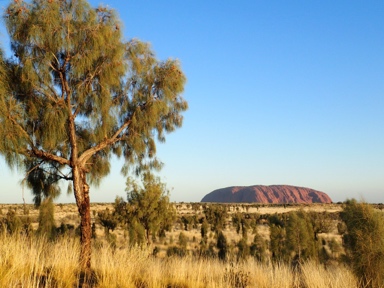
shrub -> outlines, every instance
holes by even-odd
[[[186,249],[188,241],[188,237],[182,232],[180,232],[179,237],[179,244],[182,248]]]
[[[228,249],[228,247],[227,240],[222,231],[220,231],[218,237],[217,241],[217,245],[216,245],[219,250],[218,253],[218,258],[223,261],[225,261],[227,257]]]
[[[38,222],[39,224],[37,232],[40,235],[46,235],[48,239],[54,240],[53,239],[55,238],[56,234],[56,229],[54,215],[54,206],[52,198],[48,197],[42,201],[39,207],[39,211]]]
[[[360,278],[365,287],[383,287],[384,283],[384,221],[383,214],[375,210],[369,205],[365,203],[358,203],[355,199],[346,201],[341,214],[341,218],[345,222],[347,230],[343,237],[343,242],[347,251],[347,258],[356,276]]]
[[[241,238],[237,244],[238,251],[237,258],[239,260],[246,260],[247,258],[250,254],[250,248],[245,238]]]
[[[182,257],[186,256],[187,252],[188,251],[184,248],[176,246],[170,246],[167,250],[167,255],[168,257],[175,256]]]

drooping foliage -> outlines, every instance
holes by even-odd
[[[111,156],[125,157],[123,172],[127,174],[131,168],[137,173],[160,167],[160,163],[156,158],[156,139],[163,143],[166,132],[171,132],[182,125],[182,112],[187,109],[187,102],[181,97],[186,79],[177,60],[158,61],[149,45],[136,39],[125,41],[122,36],[121,24],[114,10],[104,7],[92,8],[86,0],[35,0],[31,1],[14,1],[5,9],[4,16],[11,43],[12,55],[8,57],[2,54],[0,69],[0,152],[10,166],[19,165],[27,172],[26,179],[34,194],[37,205],[47,196],[53,197],[60,192],[58,182],[64,180],[70,181],[81,218],[81,260],[84,268],[90,268],[91,234],[89,184],[98,184],[103,177],[109,173]]]

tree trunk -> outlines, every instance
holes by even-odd
[[[84,200],[81,206],[80,213],[81,220],[80,225],[81,237],[81,241],[80,264],[82,269],[86,270],[90,269],[91,265],[91,235],[92,237],[90,206],[89,191],[87,191],[84,196]]]
[[[89,271],[91,267],[91,239],[92,234],[91,221],[90,204],[89,191],[89,187],[86,181],[86,176],[85,172],[78,167],[74,167],[73,169],[74,195],[75,193],[76,202],[80,216],[80,231],[81,235],[80,242],[81,248],[80,253],[80,257],[79,261],[81,270],[85,271]]]
[[[151,232],[148,228],[147,233],[147,244],[149,247],[152,243],[152,237]]]

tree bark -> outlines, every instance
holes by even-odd
[[[148,246],[150,246],[152,242],[150,230],[147,226],[146,231],[147,245]]]
[[[73,167],[73,180],[74,192],[78,209],[80,216],[80,242],[81,248],[80,253],[80,257],[79,261],[81,270],[85,271],[89,271],[91,267],[91,254],[92,250],[91,243],[92,230],[91,225],[90,200],[89,195],[89,186],[86,181],[86,173],[82,169],[78,167]]]
[[[90,269],[91,265],[91,236],[92,232],[91,225],[90,206],[89,191],[87,191],[84,196],[84,200],[81,206],[80,216],[81,218],[80,226],[81,236],[81,241],[80,264],[82,269],[86,270]],[[84,185],[88,186],[87,184]]]

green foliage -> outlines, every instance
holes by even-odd
[[[270,223],[275,223],[270,226],[271,231],[270,238],[271,243],[270,248],[272,255],[272,259],[279,261],[284,261],[288,262],[293,260],[295,263],[299,263],[309,259],[315,260],[318,259],[317,243],[315,239],[315,234],[313,228],[316,223],[310,215],[302,210],[298,210],[281,216],[275,215],[269,216]]]
[[[208,223],[211,225],[211,230],[217,233],[223,229],[225,228],[225,222],[227,218],[227,207],[224,205],[210,204],[212,205],[207,205],[204,209],[204,213]]]
[[[333,225],[333,219],[332,219],[330,214],[326,212],[322,212],[322,213],[312,211],[307,213],[311,222],[313,228],[314,236],[314,237],[317,242],[318,238],[318,234],[321,233],[328,233],[332,231]]]
[[[215,249],[215,245],[212,243],[205,242],[204,240],[204,238],[200,244],[200,246],[198,254],[200,257],[207,258],[216,258],[218,255],[216,250]]]
[[[261,262],[263,262],[267,261],[268,256],[267,253],[267,246],[265,240],[259,235],[257,231],[256,232],[253,241],[250,247],[250,255],[254,257],[256,259]]]
[[[337,258],[339,253],[343,252],[342,251],[342,247],[341,243],[340,243],[334,238],[332,238],[328,243],[328,245],[332,253],[333,258]]]
[[[70,224],[66,224],[62,222],[59,227],[58,227],[56,231],[60,235],[75,236],[75,226]]]
[[[201,223],[201,228],[200,230],[202,239],[208,239],[209,224],[208,223],[206,219],[207,218],[204,218],[202,224]]]
[[[236,229],[236,233],[239,234],[241,230],[241,221],[243,218],[243,214],[238,212],[237,212],[233,214],[232,219],[232,224]]]
[[[179,237],[179,244],[182,248],[186,249],[187,248],[188,238],[183,232],[180,232]]]
[[[286,220],[282,214],[276,214],[278,213],[271,215],[268,216],[268,221],[271,226],[273,225],[277,226],[284,227],[286,223],[285,223],[286,221],[284,220]]]
[[[54,204],[51,198],[46,198],[41,204],[39,208],[39,212],[38,221],[39,225],[37,231],[39,235],[45,236],[49,239],[53,240],[55,238],[56,234],[56,229],[54,215]]]
[[[0,233],[7,233],[11,234],[20,233],[27,235],[27,236],[30,235],[33,230],[31,225],[31,221],[30,217],[24,215],[20,217],[21,216],[18,216],[15,209],[9,209],[5,217],[1,217],[0,220]]]
[[[245,214],[238,212],[232,215],[232,223],[236,228],[236,230],[237,234],[242,233],[242,237],[246,239],[248,235],[248,230],[251,226],[251,222],[252,222],[249,216],[249,214]]]
[[[115,213],[111,213],[107,207],[104,211],[98,212],[97,216],[97,220],[100,225],[104,227],[106,235],[107,234],[109,234],[109,232],[114,230],[117,226],[119,222],[119,220]]]
[[[10,4],[5,14],[6,24],[15,57],[3,60],[2,81],[9,80],[2,88],[15,93],[2,96],[2,113],[4,122],[3,135],[7,136],[1,150],[25,154],[28,145],[34,144],[34,148],[69,159],[73,142],[68,141],[68,129],[67,120],[71,117],[81,117],[81,121],[77,121],[76,142],[80,155],[96,144],[111,140],[110,146],[121,141],[123,145],[118,149],[94,151],[90,173],[95,181],[110,171],[107,164],[110,151],[125,156],[128,162],[135,159],[141,162],[142,154],[152,156],[155,151],[153,136],[154,129],[158,134],[158,139],[164,140],[164,132],[170,132],[181,125],[182,117],[177,113],[187,109],[187,104],[179,95],[183,90],[185,79],[176,60],[158,61],[148,45],[137,40],[123,41],[119,20],[113,10],[105,7],[94,9],[85,1],[42,1],[36,0],[30,2],[16,1]],[[125,127],[130,128],[118,134],[119,139],[114,140],[115,133]],[[28,156],[45,158],[31,152]],[[133,131],[139,133],[141,137],[133,136]],[[16,128],[13,132],[9,128]]]
[[[227,239],[226,238],[222,231],[220,231],[217,238],[217,243],[216,247],[217,247],[219,251],[218,252],[218,258],[223,261],[224,261],[227,259],[228,249]]]
[[[272,224],[270,227],[270,248],[272,256],[272,259],[277,262],[287,260],[286,247],[286,232],[284,228],[283,227]]]
[[[4,220],[4,227],[8,233],[13,234],[21,231],[22,227],[22,222],[19,216],[16,215],[16,211],[12,209],[11,209],[7,212],[6,217]]]
[[[384,219],[382,213],[374,210],[369,204],[363,203],[359,203],[354,199],[345,201],[341,217],[345,224],[347,230],[343,237],[343,242],[346,249],[348,259],[355,273],[362,281],[365,287],[384,287]]]
[[[299,262],[301,262],[310,258],[315,259],[317,255],[316,242],[315,244],[314,234],[311,222],[309,218],[308,214],[303,211],[299,211],[297,212],[291,212],[289,215],[289,219],[287,223],[286,232],[286,244],[288,256],[292,257]]]
[[[145,239],[148,245],[150,244],[152,239],[156,237],[157,232],[161,232],[170,229],[176,217],[176,212],[173,206],[169,201],[169,196],[164,184],[160,182],[159,178],[153,176],[151,173],[147,172],[142,175],[143,188],[141,187],[130,179],[127,180],[127,202],[124,202],[121,198],[117,198],[114,205],[115,209],[114,214],[117,220],[119,219],[128,225],[131,238],[140,243],[142,239],[142,232],[145,231]]]
[[[241,238],[237,244],[238,251],[237,255],[237,259],[240,260],[245,260],[249,257],[250,253],[250,247],[248,244],[246,239],[245,238]]]
[[[340,235],[344,235],[347,231],[347,227],[345,223],[343,222],[338,222],[337,224],[337,228],[338,232]]]
[[[145,242],[146,244],[146,235],[144,227],[134,219],[132,219],[129,224],[128,226],[129,242],[131,246],[138,245],[143,245]]]
[[[185,248],[176,246],[171,246],[167,248],[167,252],[166,253],[168,257],[176,256],[181,257],[183,257],[187,255],[187,250]]]
[[[58,182],[60,179],[56,172],[60,167],[56,166],[52,168],[47,167],[43,169],[43,163],[32,158],[33,159],[27,158],[29,159],[24,159],[24,165],[27,172],[26,179],[26,186],[31,189],[33,196],[33,200],[36,207],[39,207],[44,199],[54,199],[58,197],[60,193],[60,188]],[[24,186],[25,181],[23,181]]]
[[[198,223],[197,216],[195,215],[192,216],[188,215],[185,215],[181,216],[180,220],[184,226],[184,230],[187,231],[191,229],[192,228],[196,228]]]

